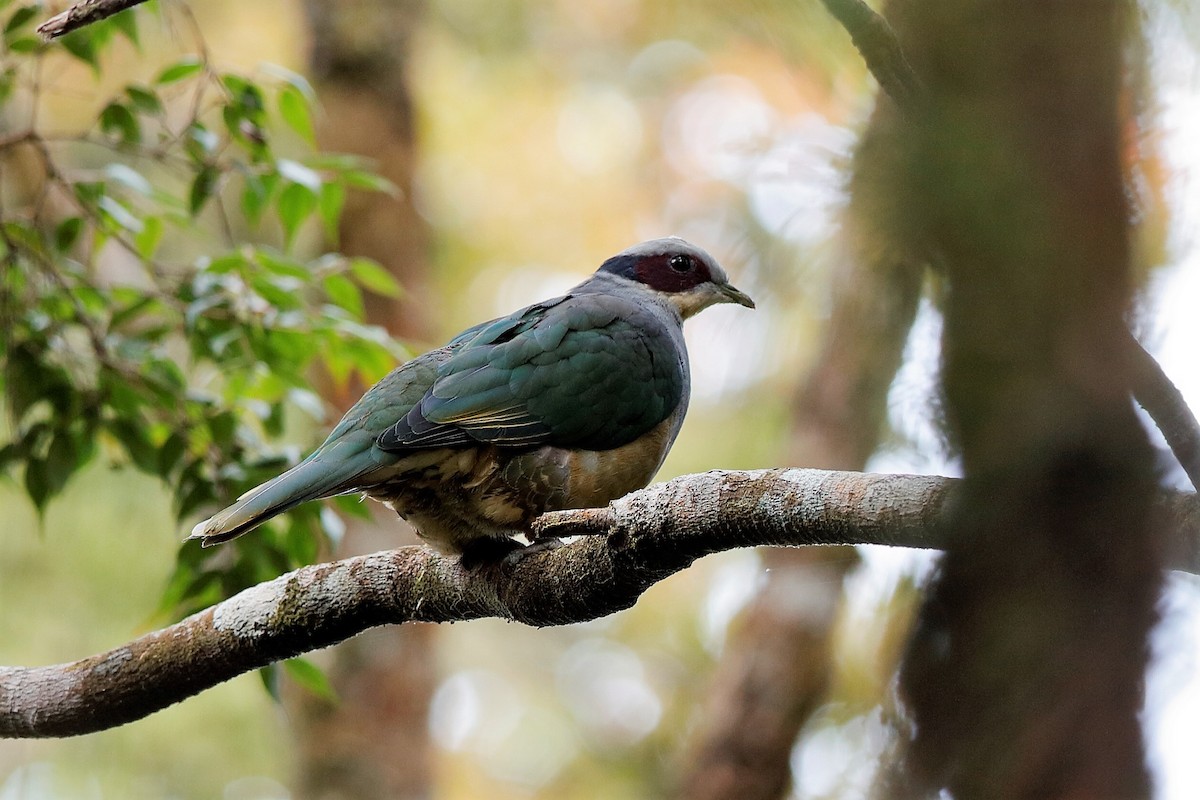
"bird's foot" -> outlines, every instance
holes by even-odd
[[[463,547],[460,562],[463,568],[469,571],[474,571],[484,566],[497,564],[506,560],[511,554],[525,548],[520,542],[506,538],[481,537],[470,541]]]
[[[559,539],[550,537],[538,540],[527,546],[516,540],[486,537],[473,540],[464,547],[459,562],[465,570],[473,571],[485,566],[502,563],[508,567],[514,566],[526,557],[535,553],[556,548],[564,543]]]
[[[525,558],[536,553],[553,550],[563,546],[564,542],[560,539],[552,537],[546,537],[535,541],[527,546],[520,547],[507,554],[503,560],[504,564],[509,567],[513,567]]]

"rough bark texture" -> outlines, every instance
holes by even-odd
[[[0,667],[0,737],[77,736],[131,722],[249,670],[337,642],[378,625],[416,621],[441,622],[497,617],[537,626],[568,624],[596,618],[630,607],[645,589],[704,555],[736,547],[763,545],[874,544],[915,547],[938,547],[938,521],[947,511],[957,481],[936,477],[789,469],[692,474],[627,496],[605,508],[560,512],[542,517],[536,527],[541,535],[590,537],[555,549],[539,551],[517,561],[466,572],[458,563],[419,545],[307,567],[247,590],[207,610],[103,654],[68,664],[44,667]],[[1194,572],[1200,570],[1200,504],[1194,494],[1163,493],[1155,507],[1178,543],[1167,563]]]
[[[338,248],[347,255],[371,257],[396,277],[406,292],[399,300],[368,293],[365,300],[368,321],[383,326],[398,338],[425,341],[435,338],[426,309],[429,304],[428,230],[410,202],[416,151],[414,111],[407,73],[411,39],[424,3],[417,0],[346,0],[337,3],[309,0],[304,3],[311,37],[310,66],[322,107],[316,132],[321,149],[363,156],[402,192],[397,196],[352,191],[340,220]],[[338,699],[335,703],[302,690],[288,692],[289,718],[297,746],[296,796],[304,800],[415,800],[432,796],[433,750],[428,731],[429,706],[436,683],[436,628],[425,624],[383,628],[339,644],[324,666]],[[336,554],[340,559],[396,544],[396,520],[392,514],[384,527],[359,520],[351,521]],[[363,387],[353,386],[331,400],[346,408]]]
[[[843,548],[765,549],[766,584],[733,627],[706,700],[676,795],[691,800],[768,800],[784,796],[792,777],[790,756],[801,728],[824,700],[832,675],[831,635],[839,611],[843,580],[858,562],[856,554]],[[819,356],[797,393],[787,463],[831,469],[861,469],[876,448],[885,425],[888,390],[901,361],[906,338],[916,312],[924,271],[920,264],[899,257],[900,249],[889,245],[875,225],[879,205],[889,202],[876,183],[894,149],[895,107],[882,97],[855,157],[850,200],[838,242],[841,260],[833,285],[832,312],[823,332]]]
[[[950,528],[947,554],[926,601],[902,676],[902,689],[911,707],[914,737],[896,793],[903,796],[1006,797],[1144,797],[1150,794],[1139,720],[1147,650],[1161,579],[1150,450],[1128,401],[1133,382],[1132,354],[1123,325],[1131,285],[1127,196],[1122,179],[1119,94],[1125,22],[1133,12],[1119,1],[1053,4],[1023,0],[924,0],[912,3],[910,58],[929,93],[908,130],[908,170],[898,192],[912,199],[907,219],[911,241],[930,244],[944,259],[947,276],[943,380],[948,424],[962,451],[966,479]]]
[[[51,18],[37,28],[38,32],[47,40],[52,40],[78,29],[102,20],[146,1],[147,0],[83,0]]]

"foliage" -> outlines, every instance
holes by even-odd
[[[8,134],[0,138],[0,158],[7,184],[0,220],[0,383],[11,418],[0,452],[0,470],[19,481],[40,513],[82,468],[97,459],[158,476],[170,490],[181,527],[281,470],[298,455],[277,445],[293,408],[321,418],[324,407],[310,384],[321,373],[338,382],[379,379],[401,354],[381,330],[362,324],[363,289],[391,295],[400,291],[388,273],[373,262],[327,253],[311,259],[296,256],[298,237],[319,224],[332,241],[348,189],[394,190],[350,156],[292,152],[313,143],[312,90],[301,76],[271,66],[252,76],[221,71],[202,54],[179,57],[148,82],[126,84],[109,97],[83,129],[64,135],[41,129],[38,114],[49,66],[83,62],[99,80],[103,57],[122,39],[138,48],[137,15],[123,14],[65,37],[60,44],[44,45],[32,31],[40,6],[25,3],[1,11],[0,98]],[[182,547],[163,610],[187,612],[315,558],[321,535],[338,535],[337,517],[311,505],[296,510],[218,558],[194,545]]]

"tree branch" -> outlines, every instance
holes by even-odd
[[[146,1],[147,0],[82,0],[64,11],[54,16],[38,27],[37,31],[48,41],[58,38],[68,33],[104,19]]]
[[[1172,452],[1195,488],[1200,489],[1200,425],[1178,389],[1153,356],[1130,333],[1128,337],[1133,355],[1133,396],[1159,428]]]
[[[896,36],[888,22],[861,0],[822,0],[823,4],[849,34],[853,43],[882,89],[899,106],[907,112],[921,98],[922,90],[917,75],[907,60]]]
[[[306,567],[249,589],[213,607],[108,652],[71,663],[44,667],[0,667],[0,737],[45,737],[78,735],[114,727],[140,718],[247,671],[341,641],[374,626],[412,621],[441,622],[497,617],[540,627],[586,621],[630,607],[648,587],[708,554],[739,547],[760,545],[875,544],[930,548],[940,545],[940,525],[956,481],[947,478],[795,469],[720,471],[684,476],[627,496],[606,508],[561,512],[539,519],[538,534],[558,536],[597,534],[559,548],[534,553],[514,564],[500,564],[467,572],[458,563],[419,545]],[[1200,572],[1200,506],[1195,495],[1163,494],[1165,513],[1180,545],[1170,563],[1177,568]]]

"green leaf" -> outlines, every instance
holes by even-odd
[[[19,7],[13,14],[5,25],[3,31],[5,38],[9,38],[9,34],[13,33],[33,19],[41,10],[40,4],[33,4],[25,6]]]
[[[325,233],[328,240],[336,244],[339,237],[339,223],[345,200],[345,190],[343,186],[337,183],[325,183],[321,188],[319,199],[319,212],[324,225]]]
[[[193,159],[199,162],[203,162],[215,152],[220,142],[219,137],[214,133],[208,130],[202,123],[194,122],[188,127],[185,148]]]
[[[307,659],[297,657],[282,662],[287,675],[298,685],[315,695],[323,699],[334,703],[338,702],[337,695],[324,671]]]
[[[393,197],[399,197],[404,194],[395,184],[380,175],[360,170],[352,170],[343,173],[342,177],[346,184],[354,187],[387,194]]]
[[[264,687],[272,699],[278,703],[282,703],[282,697],[280,691],[280,678],[282,671],[279,663],[272,663],[258,670],[258,674],[262,682]]]
[[[102,132],[107,135],[114,136],[125,144],[131,144],[139,142],[141,137],[140,126],[136,118],[126,105],[115,101],[108,104],[100,114],[99,123]]]
[[[241,75],[228,73],[221,76],[221,81],[228,91],[233,102],[248,114],[257,114],[265,109],[261,91],[257,85]]]
[[[176,518],[181,520],[188,517],[201,508],[209,505],[216,499],[210,482],[194,476],[188,479],[188,471],[197,472],[193,467],[200,462],[194,462],[191,466],[186,469],[177,486],[176,495]]]
[[[192,216],[196,216],[213,193],[216,187],[219,175],[218,170],[211,166],[205,166],[197,174],[192,183],[189,193],[189,210]]]
[[[0,104],[7,102],[15,83],[16,71],[11,66],[0,73]]]
[[[43,49],[47,46],[45,42],[38,37],[30,36],[22,36],[9,42],[7,46],[9,51],[14,53],[25,54],[36,52]]]
[[[134,108],[143,113],[154,114],[161,114],[164,108],[158,96],[153,90],[130,83],[125,90]]]
[[[257,224],[261,219],[263,213],[271,198],[278,183],[278,178],[276,174],[260,175],[247,172],[244,176],[244,188],[242,193],[241,202],[243,214],[251,224]]]
[[[68,53],[90,66],[95,74],[99,75],[99,65],[96,30],[87,28],[74,31],[57,40]]]
[[[298,183],[290,183],[281,193],[277,202],[277,211],[284,230],[285,249],[289,249],[299,228],[308,217],[315,211],[318,204],[318,198],[314,191],[305,186]]]
[[[167,476],[179,462],[186,450],[187,438],[185,434],[177,431],[171,434],[165,441],[159,450],[157,466],[158,473],[163,476]]]
[[[133,415],[112,420],[107,423],[108,429],[123,446],[135,466],[142,471],[151,474],[156,474],[159,457],[157,450],[148,438],[147,431],[141,419]]]
[[[275,251],[263,248],[256,250],[254,254],[255,261],[267,271],[279,276],[284,276],[298,280],[305,284],[311,283],[314,279],[313,270],[296,260],[279,254]]]
[[[74,436],[68,430],[59,430],[55,434],[47,453],[46,462],[47,481],[49,493],[47,499],[60,493],[73,473],[83,466],[85,453],[80,449]]]
[[[58,388],[57,376],[47,368],[42,353],[27,345],[19,345],[9,348],[4,363],[4,380],[5,392],[12,419],[15,423],[21,423],[27,412],[40,400],[43,400],[49,392]]]
[[[278,101],[280,113],[285,122],[308,143],[315,147],[316,139],[311,118],[308,102],[298,89],[290,85],[281,90]]]
[[[151,295],[144,295],[139,293],[136,297],[128,301],[128,304],[114,311],[109,321],[109,330],[116,330],[127,323],[137,318],[145,311],[158,305],[159,301]],[[139,320],[144,323],[145,318]]]
[[[365,288],[382,296],[394,298],[402,296],[403,292],[402,287],[394,276],[379,264],[373,260],[361,257],[357,257],[350,260],[350,270],[355,279]]]
[[[119,31],[124,34],[133,45],[140,50],[140,44],[137,26],[137,19],[136,15],[128,10],[126,10],[111,17],[111,24]]]
[[[54,237],[55,247],[61,254],[69,251],[78,239],[83,227],[83,220],[79,217],[68,217],[56,226]]]
[[[356,494],[354,495],[343,495],[333,498],[334,503],[343,514],[359,519],[372,519],[371,509],[363,500],[362,495]]]
[[[336,274],[324,278],[323,286],[331,301],[340,307],[345,309],[358,318],[362,317],[364,310],[361,294],[357,287],[348,279],[344,275]]]
[[[188,56],[167,67],[156,77],[155,83],[159,85],[165,85],[183,80],[200,72],[204,69],[204,61],[194,56]]]
[[[24,460],[24,453],[18,443],[14,442],[9,442],[0,448],[0,474],[5,473],[11,464]]]
[[[143,218],[143,229],[134,236],[134,244],[140,256],[147,261],[153,259],[161,242],[164,231],[164,226],[161,217],[152,216]]]
[[[27,494],[34,505],[39,515],[43,514],[51,494],[48,469],[45,461],[39,459],[31,458],[26,461],[24,479],[24,483]]]

